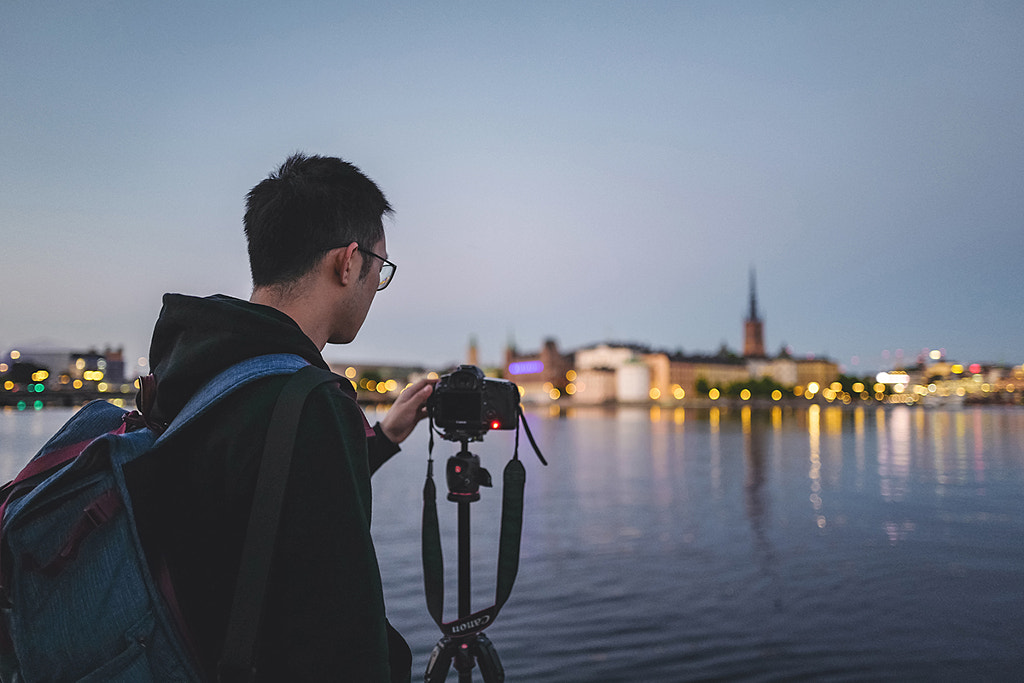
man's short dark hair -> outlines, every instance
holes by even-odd
[[[254,287],[290,284],[309,272],[328,249],[345,246],[354,242],[369,250],[384,236],[382,217],[393,212],[381,189],[355,166],[338,158],[296,153],[290,157],[273,173],[247,193],[244,226]],[[365,277],[371,265],[371,259],[364,259],[361,277]]]

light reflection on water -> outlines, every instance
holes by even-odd
[[[551,466],[542,469],[522,438],[520,455],[528,471],[521,569],[512,597],[489,633],[512,681],[851,680],[902,680],[1013,679],[1023,667],[1024,581],[1024,409],[963,409],[792,407],[576,409],[570,414],[529,413],[530,424]],[[439,633],[425,611],[419,553],[419,519],[427,440],[424,424],[412,436],[401,453],[374,477],[374,528],[391,621],[405,634],[415,653],[414,679],[419,678]],[[472,505],[474,608],[493,603],[500,491],[483,489],[481,502]],[[10,478],[22,458],[67,418],[57,410],[31,414],[0,413],[0,472]],[[447,570],[446,618],[455,616],[455,505],[438,501]],[[493,433],[473,448],[498,483],[514,441],[510,433]],[[442,464],[458,447],[439,441],[433,457]]]

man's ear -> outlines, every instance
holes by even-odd
[[[357,242],[353,242],[346,247],[337,249],[332,251],[330,257],[330,266],[337,282],[345,286],[352,284],[358,279],[358,272],[360,264],[355,263],[358,246]]]

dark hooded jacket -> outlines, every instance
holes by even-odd
[[[411,658],[407,644],[386,622],[380,575],[371,535],[371,473],[398,450],[375,426],[373,437],[348,385],[322,384],[314,390],[303,409],[285,499],[258,647],[258,680],[409,681]],[[220,658],[263,445],[273,404],[288,377],[263,378],[238,390],[127,472],[142,536],[151,557],[164,557],[197,657],[211,678]],[[150,364],[157,381],[157,399],[149,418],[169,423],[197,390],[222,370],[244,359],[271,353],[293,353],[322,368],[328,368],[318,349],[291,318],[276,309],[220,295],[202,298],[167,293],[152,339]]]

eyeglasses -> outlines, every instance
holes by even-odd
[[[393,278],[397,268],[396,264],[383,257],[360,246],[357,246],[357,250],[363,253],[377,258],[382,261],[379,277],[379,283],[377,287],[377,292],[385,289],[390,283]]]

